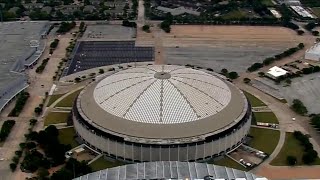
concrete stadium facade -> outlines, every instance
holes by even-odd
[[[90,84],[80,93],[73,107],[73,121],[75,129],[78,135],[86,144],[110,157],[127,162],[170,161],[202,161],[223,155],[241,145],[248,133],[251,123],[251,107],[243,93],[233,85],[212,72],[196,70],[179,66],[154,66],[131,68],[100,79]],[[185,102],[186,104],[184,111],[189,112],[188,116],[178,114]],[[131,100],[130,95],[126,95],[125,90],[134,95],[134,86],[139,93]],[[158,118],[158,112],[153,113],[150,102],[160,106],[153,106],[161,112]],[[180,103],[178,95],[174,95],[175,91],[183,97]],[[166,100],[166,96],[175,96],[173,100]],[[217,88],[212,92],[206,91],[206,88]],[[113,90],[112,87],[122,87],[122,90]],[[161,104],[156,102],[159,92]],[[121,101],[120,106],[111,103]],[[168,110],[169,102],[174,104]],[[207,109],[207,111],[200,112],[200,108]],[[133,83],[134,79],[138,79],[139,83]],[[161,90],[157,92],[157,82]],[[105,95],[112,91],[113,95]],[[212,107],[217,108],[211,113]],[[165,81],[170,81],[166,87]],[[124,88],[118,82],[125,84]],[[147,78],[141,81],[141,77]],[[122,114],[121,108],[125,109]],[[135,114],[144,113],[140,116]],[[199,95],[193,91],[198,91]]]

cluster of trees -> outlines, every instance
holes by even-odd
[[[250,72],[256,71],[257,70],[261,68],[266,65],[268,65],[274,62],[275,61],[281,60],[283,58],[290,56],[300,50],[304,48],[304,44],[303,43],[299,43],[298,46],[288,49],[283,52],[272,57],[269,57],[264,60],[263,63],[255,63],[250,66],[247,70]]]
[[[239,76],[237,72],[233,72],[235,71],[230,72],[226,69],[225,68],[221,70],[221,74],[227,77],[228,78],[233,79],[237,79]]]
[[[0,131],[0,142],[5,141],[5,140],[8,136],[11,131],[11,130],[15,124],[15,121],[13,120],[5,120],[3,124]]]
[[[23,108],[27,100],[30,96],[31,95],[27,92],[21,92],[18,96],[15,106],[9,114],[9,116],[17,117],[19,115]]]
[[[146,17],[150,17],[151,13],[151,4],[150,0],[145,0],[144,3],[145,11],[145,15]]]
[[[132,21],[132,22],[128,20],[123,20],[122,22],[122,26],[128,27],[132,27],[136,28],[136,26],[137,26],[135,22]]]
[[[12,172],[13,171],[16,169],[17,165],[18,164],[20,159],[22,156],[23,152],[25,148],[30,148],[28,149],[34,148],[34,144],[32,143],[20,143],[20,150],[15,151],[15,155],[12,159],[12,163],[9,166]],[[28,138],[32,136],[32,132],[31,134],[33,128],[37,122],[37,120],[35,119],[30,119],[29,122],[30,128],[28,129],[29,133],[30,134],[25,134],[25,136],[27,140],[29,139],[31,138]]]
[[[293,102],[292,106],[291,104],[291,109],[297,113],[301,115],[306,115],[308,112],[307,108],[306,108],[302,102],[298,99],[294,99]]]
[[[40,115],[42,113],[43,109],[43,104],[42,103],[38,105],[34,110],[34,111],[36,115]]]
[[[76,22],[72,21],[73,22],[62,22],[59,27],[57,31],[57,33],[61,33],[62,34],[68,32],[76,26]]]
[[[38,73],[42,73],[45,68],[47,64],[50,59],[48,58],[47,58],[43,60],[40,66],[37,67],[35,72]]]
[[[318,115],[313,115],[310,120],[310,122],[315,128],[319,130],[320,128],[320,114],[316,114]]]
[[[311,67],[304,68],[302,69],[302,73],[305,74],[311,74],[316,72],[320,72],[320,66],[309,66]]]
[[[86,29],[85,23],[83,22],[81,22],[79,27],[79,31],[80,33],[84,33]]]
[[[294,131],[293,135],[301,144],[304,148],[304,153],[302,159],[302,161],[306,164],[310,164],[314,162],[318,157],[318,153],[313,149],[313,145],[310,142],[308,136],[305,135],[299,131]]]
[[[21,168],[23,171],[34,172],[38,170],[38,168],[43,167],[47,169],[53,167],[63,164],[65,161],[65,152],[72,148],[70,145],[64,145],[59,142],[58,138],[59,132],[55,126],[51,125],[46,128],[46,129],[39,132],[33,131],[26,135],[27,141],[26,143],[22,143],[23,148],[27,150],[26,155],[21,164]],[[44,154],[38,151],[35,147],[39,147],[43,150]]]
[[[170,25],[171,26],[173,22],[173,15],[172,17],[171,13],[167,13],[165,18],[163,22],[161,22],[160,27],[160,28],[166,32],[166,33],[170,33],[171,29]]]

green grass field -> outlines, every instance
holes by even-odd
[[[57,103],[55,107],[72,107],[73,104],[75,99],[77,96],[82,90],[81,88],[80,90],[78,90],[72,93],[63,99],[59,102]]]
[[[58,99],[65,94],[55,94],[57,95],[53,95],[49,96],[49,100],[47,104],[47,108],[48,107]]]
[[[303,152],[304,150],[302,145],[300,145],[300,143],[293,135],[293,133],[288,133],[287,131],[286,135],[285,142],[281,150],[278,155],[274,158],[270,164],[276,166],[287,166],[287,156],[290,155],[295,156],[297,159],[297,165],[304,165],[304,163],[302,161]],[[320,160],[319,158],[312,164],[314,165],[318,165],[320,164]]]
[[[112,162],[107,160],[102,157],[101,157],[89,165],[95,173],[95,171],[97,171],[108,168],[110,168],[118,166],[124,165],[124,163],[118,161]]]
[[[63,112],[49,112],[47,116],[46,116],[44,121],[44,125],[47,126],[51,124],[66,123],[67,119],[69,115],[69,113]]]
[[[278,120],[274,113],[272,112],[255,112],[252,114],[254,114],[256,121],[257,122],[270,123],[279,124]]]
[[[277,130],[266,129],[260,128],[251,127],[250,130],[250,135],[254,138],[250,141],[249,146],[262,151],[269,154],[270,155],[274,150],[278,143],[280,136],[280,132]]]
[[[73,127],[69,128],[59,129],[59,134],[58,138],[60,143],[63,144],[67,145],[70,144],[72,148],[77,147],[79,144],[75,141],[74,137],[76,134],[76,133]]]
[[[240,10],[235,10],[231,11],[224,15],[222,15],[222,19],[228,20],[231,19],[241,19],[247,17],[247,14],[244,12]]]
[[[224,166],[240,170],[244,171],[248,171],[250,169],[247,169],[236,162],[228,157],[225,157],[221,159],[216,161],[210,161],[207,163],[212,164],[213,164],[221,166]]]
[[[252,107],[266,106],[266,104],[264,103],[259,99],[253,95],[245,91],[243,91],[245,95],[248,99],[251,104]]]
[[[260,0],[262,4],[263,4],[269,7],[274,6],[274,5],[271,0]]]

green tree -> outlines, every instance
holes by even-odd
[[[150,31],[150,26],[148,25],[144,25],[142,28],[142,30],[149,33]]]
[[[298,99],[294,99],[292,104],[291,106],[292,110],[301,115],[306,115],[308,112],[307,108],[306,108],[302,102]]]
[[[103,69],[99,69],[99,74],[103,74],[104,72],[104,70]]]
[[[15,163],[10,163],[10,165],[9,165],[12,172],[14,172],[17,166],[17,164]]]
[[[287,155],[287,164],[291,166],[294,166],[297,162],[297,158],[294,156],[289,155],[288,157]]]
[[[224,75],[228,74],[228,70],[224,68],[221,70],[222,75],[223,74]]]
[[[237,79],[239,76],[237,72],[231,71],[233,72],[228,73],[228,77],[231,79]]]

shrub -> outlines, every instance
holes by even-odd
[[[148,25],[144,25],[142,28],[142,30],[149,33],[150,31],[150,26]]]
[[[312,31],[312,35],[315,36],[319,36],[319,31]]]
[[[10,165],[10,170],[13,172],[16,170],[17,164],[15,163],[10,163],[9,167]]]
[[[6,120],[3,124],[0,131],[0,142],[5,140],[8,136],[12,129],[15,124],[15,121],[13,120]]]
[[[19,115],[23,108],[27,100],[30,96],[28,92],[23,92],[19,94],[14,108],[13,109],[9,114],[9,116],[12,116],[17,117]]]
[[[228,74],[228,70],[224,68],[221,70],[222,75],[223,74],[224,75]]]
[[[213,69],[211,68],[207,68],[208,71],[212,71],[213,73]]]
[[[303,35],[304,33],[304,31],[302,30],[297,30],[297,34],[299,35]]]
[[[245,78],[244,77],[243,82],[247,84],[251,82],[251,79],[247,78]]]
[[[263,64],[261,63],[254,63],[254,64],[250,66],[247,70],[250,72],[252,72],[257,70],[263,67]]]
[[[287,164],[291,166],[295,165],[297,162],[297,158],[294,156],[289,156],[291,155],[287,156]]]
[[[52,43],[51,41],[50,48],[55,49],[56,49],[57,45],[58,47],[59,39],[54,39],[54,40]]]
[[[77,83],[81,81],[81,78],[78,77],[74,79],[76,81],[74,82],[78,82]]]
[[[237,79],[239,76],[237,72],[231,71],[233,72],[228,73],[228,77],[231,79]]]
[[[75,27],[76,25],[77,24],[73,21],[74,22],[62,22],[60,25],[58,31],[57,29],[57,33],[65,33],[69,31]]]
[[[33,126],[37,123],[37,119],[30,119],[29,122],[30,125]]]
[[[97,73],[102,74],[104,73],[104,70],[103,69],[99,69],[99,72]]]

